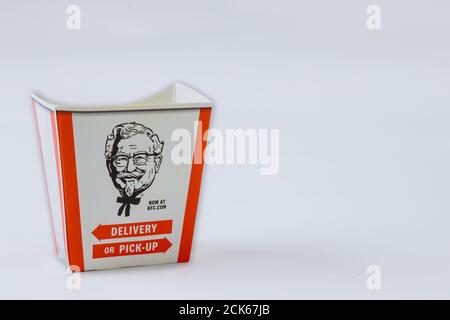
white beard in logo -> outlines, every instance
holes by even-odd
[[[135,188],[135,179],[127,179],[126,182],[125,188],[125,192],[128,197],[131,197],[133,195]]]

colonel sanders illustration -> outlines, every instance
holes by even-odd
[[[124,211],[126,216],[130,216],[130,206],[139,204],[140,200],[137,196],[151,186],[161,165],[164,142],[159,139],[158,135],[153,133],[151,129],[141,124],[134,122],[130,122],[117,125],[107,137],[105,148],[106,165],[110,176],[114,185],[120,193],[121,197],[117,197],[117,202],[122,204],[117,213],[120,217]]]

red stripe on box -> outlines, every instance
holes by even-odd
[[[73,267],[78,267],[80,272],[84,270],[84,262],[80,214],[77,178],[76,162],[73,127],[72,116],[71,112],[57,111],[57,122],[58,128],[61,159],[61,168],[64,193],[65,215],[69,266]]]
[[[57,170],[57,174],[59,194],[61,211],[60,213],[61,215],[62,229],[62,233],[64,236],[65,232],[65,226],[63,196],[63,192],[61,182],[61,166],[58,147],[57,127],[56,122],[56,112],[52,111],[50,114],[53,139],[55,158]],[[65,240],[64,242],[64,248],[66,256],[67,256],[67,245]]]
[[[199,126],[201,123],[201,130],[197,130],[195,146],[192,166],[188,192],[183,225],[178,258],[178,262],[189,262],[192,245],[196,215],[201,184],[204,159],[204,150],[206,146],[206,141],[203,140],[204,134],[208,129],[210,120],[211,108],[206,108],[204,109],[200,109],[199,114]],[[198,163],[197,159],[201,159],[201,163]]]

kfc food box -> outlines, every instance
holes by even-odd
[[[209,125],[212,103],[207,98],[185,85],[177,83],[143,101],[127,105],[79,106],[52,103],[32,93],[32,103],[39,135],[56,253],[75,271],[91,270],[189,261],[202,177],[203,154],[206,144],[204,137]]]

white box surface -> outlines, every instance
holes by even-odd
[[[91,270],[189,261],[203,168],[203,152],[206,145],[204,135],[209,125],[212,104],[209,100],[187,86],[177,83],[144,101],[130,105],[104,106],[77,106],[53,104],[32,93],[34,111],[38,126],[48,194],[49,206],[53,224],[52,229],[57,254],[74,270]],[[171,138],[178,129],[192,137],[187,148],[182,149],[186,158],[199,160],[180,164],[171,158],[178,142]]]

